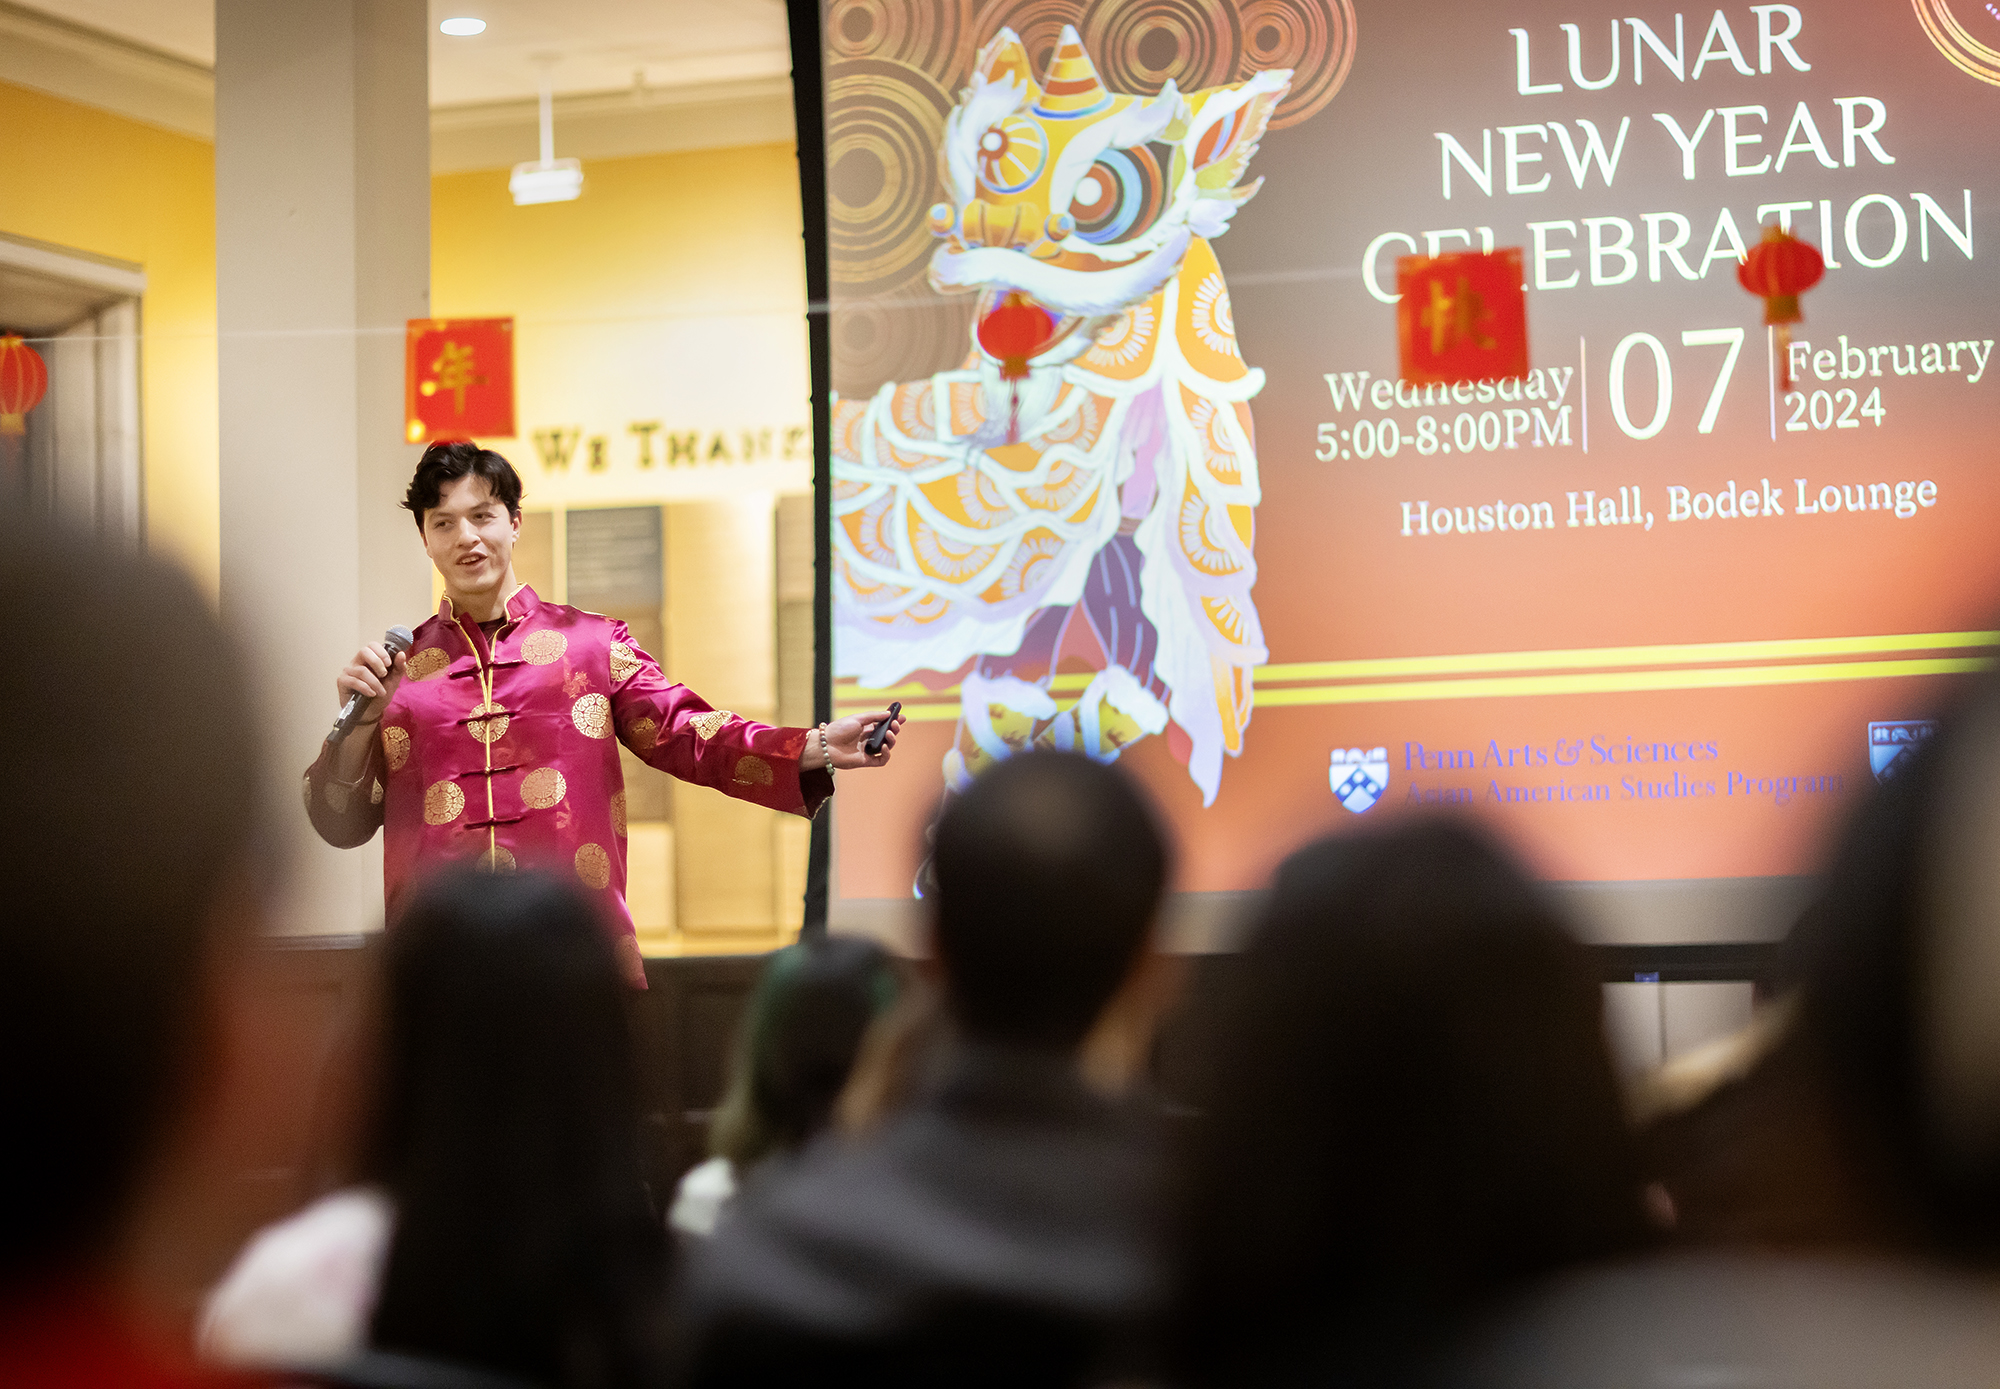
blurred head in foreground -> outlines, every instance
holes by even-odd
[[[1123,773],[1078,755],[1040,751],[1010,759],[985,772],[940,818],[934,843],[933,932],[947,1007],[960,1031],[971,1040],[1049,1050],[1073,1050],[1080,1045],[1146,950],[1168,874],[1168,851],[1154,814],[1139,790]]]
[[[1523,872],[1471,827],[1442,821],[1356,834],[1307,847],[1281,867],[1223,1011],[1213,1080],[1193,1149],[1180,1247],[1182,1304],[1175,1331],[1191,1383],[1277,1382],[1391,1374],[1478,1304],[1542,1273],[1628,1249],[1643,1238],[1641,1184],[1602,1030],[1600,987],[1585,955]]]
[[[1787,983],[1797,986],[1801,1003],[1796,1042],[1833,1107],[1844,1154],[1897,1244],[1987,1266],[2000,1265],[2000,865],[2000,807],[1991,790],[2000,769],[2000,686],[1989,679],[1862,809],[1836,849],[1820,899],[1801,921],[1787,949]]]
[[[797,1150],[827,1126],[870,1024],[896,1000],[899,986],[893,961],[878,945],[862,939],[832,937],[802,941],[772,955],[753,990],[738,1036],[728,1086],[713,1120],[710,1145],[713,1153],[744,1169],[770,1155]]]
[[[248,872],[259,741],[236,654],[201,597],[182,574],[157,561],[107,550],[79,536],[0,536],[0,610],[7,614],[8,643],[0,677],[0,1052],[8,1133],[8,1179],[0,1193],[0,1280],[7,1294],[100,1273],[131,1213],[139,1184],[175,1121],[195,1101],[220,1041],[220,971],[253,935],[259,910]]]
[[[634,1070],[623,986],[611,940],[592,905],[568,885],[532,874],[498,876],[464,871],[435,879],[409,898],[388,937],[384,1085],[373,1166],[394,1199],[397,1224],[371,1332],[376,1347],[482,1367],[550,1386],[638,1383],[652,1373],[665,1270],[664,1231],[650,1213],[642,1182]]]

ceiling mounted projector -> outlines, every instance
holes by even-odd
[[[510,176],[509,188],[516,206],[573,200],[580,196],[583,180],[580,161],[574,157],[559,160],[529,161],[515,165]]]
[[[552,58],[541,59],[541,79],[539,101],[540,160],[519,163],[512,168],[509,185],[516,206],[575,200],[582,192],[583,176],[580,161],[573,157],[558,159],[553,157]]]

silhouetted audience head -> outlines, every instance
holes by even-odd
[[[739,1033],[728,1088],[712,1122],[710,1150],[742,1169],[774,1153],[796,1150],[827,1127],[869,1026],[896,1000],[898,981],[893,960],[875,943],[855,938],[826,937],[803,941],[772,955],[751,995]]]
[[[1798,989],[1801,1005],[1796,1042],[1835,1112],[1840,1146],[1896,1244],[1989,1265],[2000,1262],[2000,867],[2000,818],[1990,789],[2000,769],[2000,686],[1990,680],[1881,786],[1852,821],[1831,860],[1821,896],[1801,920],[1784,953],[1784,982]]]
[[[0,685],[0,1056],[4,1056],[8,1179],[0,1196],[0,1286],[38,1283],[99,1258],[129,1212],[138,1182],[176,1112],[191,1100],[217,1023],[210,980],[220,954],[248,940],[261,909],[249,862],[261,740],[234,649],[191,582],[167,565],[66,534],[39,536],[0,534],[0,610],[7,613],[8,644]]]
[[[933,847],[935,948],[944,972],[947,1005],[960,1029],[974,1039],[1065,1050],[1078,1045],[1131,970],[1148,940],[1167,877],[1170,857],[1155,816],[1140,790],[1121,772],[1078,755],[1038,751],[1009,759],[986,772],[940,816]]]
[[[1192,1383],[1259,1383],[1388,1379],[1478,1304],[1542,1273],[1630,1248],[1644,1238],[1641,1180],[1602,1032],[1600,983],[1551,906],[1506,854],[1468,826],[1441,821],[1355,834],[1309,846],[1281,867],[1221,1010],[1212,1079],[1193,1141],[1179,1248],[1181,1308],[1172,1328],[1185,1378]]]
[[[438,878],[407,899],[387,940],[385,1075],[374,1167],[395,1200],[396,1228],[372,1327],[374,1346],[502,1372],[552,1387],[636,1384],[655,1372],[666,1254],[665,1233],[648,1206],[640,1168],[636,1086],[624,987],[608,930],[590,902],[566,884],[531,874],[498,876],[465,871]]]

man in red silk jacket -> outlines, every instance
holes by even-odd
[[[357,692],[369,700],[353,735],[324,749],[305,777],[306,808],[319,835],[337,847],[358,847],[385,826],[384,889],[390,909],[415,875],[446,861],[472,860],[497,872],[524,867],[567,873],[603,897],[606,917],[622,931],[621,954],[629,981],[644,988],[643,970],[626,902],[626,800],[616,743],[669,774],[763,806],[811,817],[833,790],[832,770],[883,765],[890,754],[866,755],[862,741],[889,711],[847,717],[816,729],[775,728],[717,709],[667,677],[619,621],[546,601],[516,579],[510,558],[520,525],[521,481],[504,457],[469,443],[431,445],[419,464],[405,500],[447,591],[437,613],[415,629],[412,649],[391,659],[381,644],[365,645],[336,681],[340,701]]]

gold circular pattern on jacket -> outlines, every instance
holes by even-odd
[[[627,809],[627,792],[621,789],[610,800],[610,818],[615,833],[620,837],[626,837],[628,832]]]
[[[522,779],[520,795],[525,805],[538,809],[548,809],[559,803],[566,794],[566,783],[562,774],[556,768],[544,767],[531,771]]]
[[[454,780],[441,780],[431,784],[426,790],[424,798],[424,819],[427,824],[435,826],[451,823],[463,812],[465,800],[463,792]]]
[[[409,657],[407,667],[407,677],[420,681],[428,680],[444,672],[450,664],[450,658],[442,648],[428,646]]]
[[[593,889],[605,889],[610,881],[610,858],[605,848],[595,843],[586,843],[577,850],[574,860],[577,875],[584,884]]]
[[[466,727],[474,738],[486,744],[490,744],[500,739],[506,733],[510,720],[509,712],[500,703],[483,701],[472,710],[471,718]]]
[[[478,868],[489,873],[510,873],[517,870],[517,862],[512,852],[505,847],[495,845],[484,851],[478,856],[476,863]]]
[[[690,724],[704,741],[711,739],[722,729],[734,715],[728,710],[713,710],[696,716],[690,720]]]
[[[520,647],[522,658],[530,664],[538,666],[551,664],[561,659],[567,649],[567,639],[562,632],[550,629],[544,629],[530,633],[524,638]]]
[[[399,770],[407,763],[411,746],[410,734],[407,729],[385,723],[381,729],[381,739],[389,770],[393,772]]]
[[[609,658],[610,672],[614,682],[621,682],[636,672],[641,665],[633,649],[622,642],[613,641],[609,647]]]
[[[641,753],[650,752],[656,744],[658,731],[658,724],[650,718],[642,718],[633,722],[628,731],[634,749]]]
[[[738,784],[753,784],[767,786],[774,784],[774,772],[768,762],[755,755],[746,755],[737,761],[731,778]]]
[[[578,731],[589,738],[604,738],[610,735],[612,723],[610,701],[604,694],[590,693],[582,696],[576,700],[572,708],[572,720]]]

